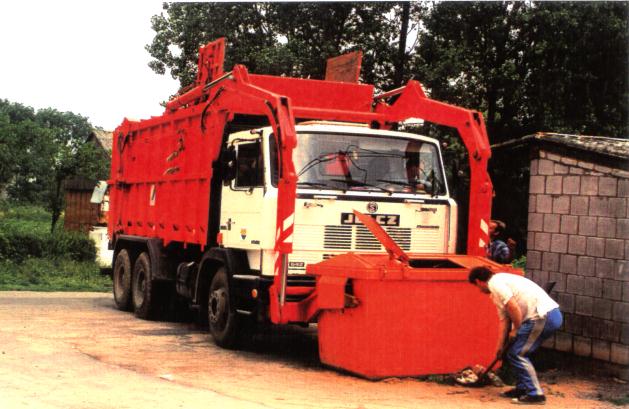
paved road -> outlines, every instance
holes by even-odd
[[[0,409],[24,408],[51,409],[88,408],[93,409],[148,408],[315,408],[367,409],[376,408],[513,407],[497,397],[499,388],[470,389],[410,379],[394,379],[372,382],[324,368],[318,361],[315,330],[286,327],[259,337],[253,351],[228,351],[216,347],[207,334],[192,323],[170,323],[143,321],[115,309],[110,294],[92,293],[50,293],[0,292]],[[599,402],[585,399],[598,386],[591,382],[570,379],[548,387],[549,397],[555,407],[609,407]]]

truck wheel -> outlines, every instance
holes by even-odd
[[[136,261],[133,269],[132,292],[132,298],[135,315],[139,318],[145,319],[149,319],[153,318],[157,300],[155,288],[155,284],[152,279],[151,266],[150,259],[147,253],[143,251]]]
[[[131,263],[128,251],[123,249],[118,254],[114,262],[113,277],[113,293],[116,306],[119,310],[126,311],[130,311],[131,307],[131,280],[132,278]]]
[[[241,323],[239,318],[230,301],[230,296],[228,279],[225,267],[220,267],[213,277],[209,290],[208,303],[208,314],[209,328],[216,344],[221,347],[231,349],[235,348],[239,346],[239,333],[241,329]]]

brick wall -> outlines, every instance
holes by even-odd
[[[540,150],[538,156],[531,161],[530,172],[527,253],[527,276],[541,285],[554,280],[556,285],[551,295],[560,304],[565,320],[563,328],[544,346],[624,366],[629,364],[629,172]]]

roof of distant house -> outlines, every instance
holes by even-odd
[[[111,152],[112,148],[113,134],[114,133],[100,129],[93,129],[89,136],[88,135],[87,141],[94,141],[103,148],[106,152]]]
[[[562,146],[566,148],[577,150],[582,152],[593,153],[621,160],[629,160],[629,139],[604,137],[602,136],[592,136],[539,132],[539,133],[528,135],[518,139],[514,139],[491,146],[492,150],[507,148],[514,148],[523,145],[527,145],[536,143]]]

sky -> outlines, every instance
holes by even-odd
[[[0,4],[0,98],[19,103],[38,109],[49,107],[62,111],[70,111],[87,117],[93,125],[112,131],[125,118],[142,119],[161,114],[164,110],[159,104],[178,90],[178,82],[169,75],[157,75],[147,65],[152,58],[143,47],[151,42],[154,35],[150,22],[151,17],[162,12],[162,2],[141,2],[136,0],[99,2],[68,2],[60,1],[36,2],[13,0]]]

